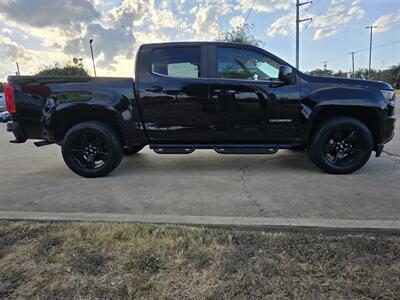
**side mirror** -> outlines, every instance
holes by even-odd
[[[282,82],[286,84],[288,84],[292,82],[293,74],[293,70],[290,66],[282,65],[281,65],[279,69],[279,80]]]

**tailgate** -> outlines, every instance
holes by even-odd
[[[41,130],[42,128],[41,124],[42,110],[47,99],[52,93],[49,85],[57,83],[89,81],[90,77],[71,76],[67,77],[63,76],[53,76],[49,77],[45,76],[8,76],[8,83],[13,87],[16,107],[16,112],[12,114],[13,121],[18,124],[20,132],[25,136],[25,139],[41,139],[43,138]]]

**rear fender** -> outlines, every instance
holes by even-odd
[[[43,134],[47,139],[61,143],[68,130],[73,126],[79,123],[87,121],[98,121],[109,125],[119,134],[122,141],[126,146],[142,145],[146,143],[146,138],[138,114],[137,108],[134,107],[135,103],[127,97],[122,95],[117,95],[113,92],[95,90],[93,91],[72,91],[56,93],[49,98],[44,106],[42,118]]]

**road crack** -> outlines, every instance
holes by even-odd
[[[382,152],[387,155],[385,156],[391,160],[396,163],[400,163],[400,155],[393,153],[383,150]]]
[[[283,155],[281,155],[281,156],[263,159],[262,161],[258,162],[250,163],[241,167],[240,169],[241,173],[241,180],[242,188],[245,193],[247,198],[251,203],[253,205],[258,208],[258,213],[262,214],[265,210],[262,206],[257,200],[256,198],[250,190],[247,185],[246,179],[247,173],[247,169],[252,166],[256,164],[263,164],[264,162],[276,159],[283,157]]]
[[[383,154],[384,153],[389,156],[399,158],[400,160],[400,155],[386,151],[387,150],[383,150]]]

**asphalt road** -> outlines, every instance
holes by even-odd
[[[400,134],[398,121],[396,138],[385,148],[386,153],[380,158],[372,157],[365,167],[351,175],[338,176],[325,174],[314,166],[304,153],[294,153],[282,150],[273,155],[220,155],[210,150],[200,150],[188,155],[157,155],[147,148],[135,156],[125,157],[119,168],[108,177],[96,179],[84,179],[72,173],[63,163],[59,147],[54,145],[40,148],[36,148],[31,141],[23,144],[10,144],[11,135],[6,133],[4,124],[0,124],[0,211],[43,212],[68,213],[72,212],[159,215],[299,218],[317,218],[371,220],[400,220]]]

